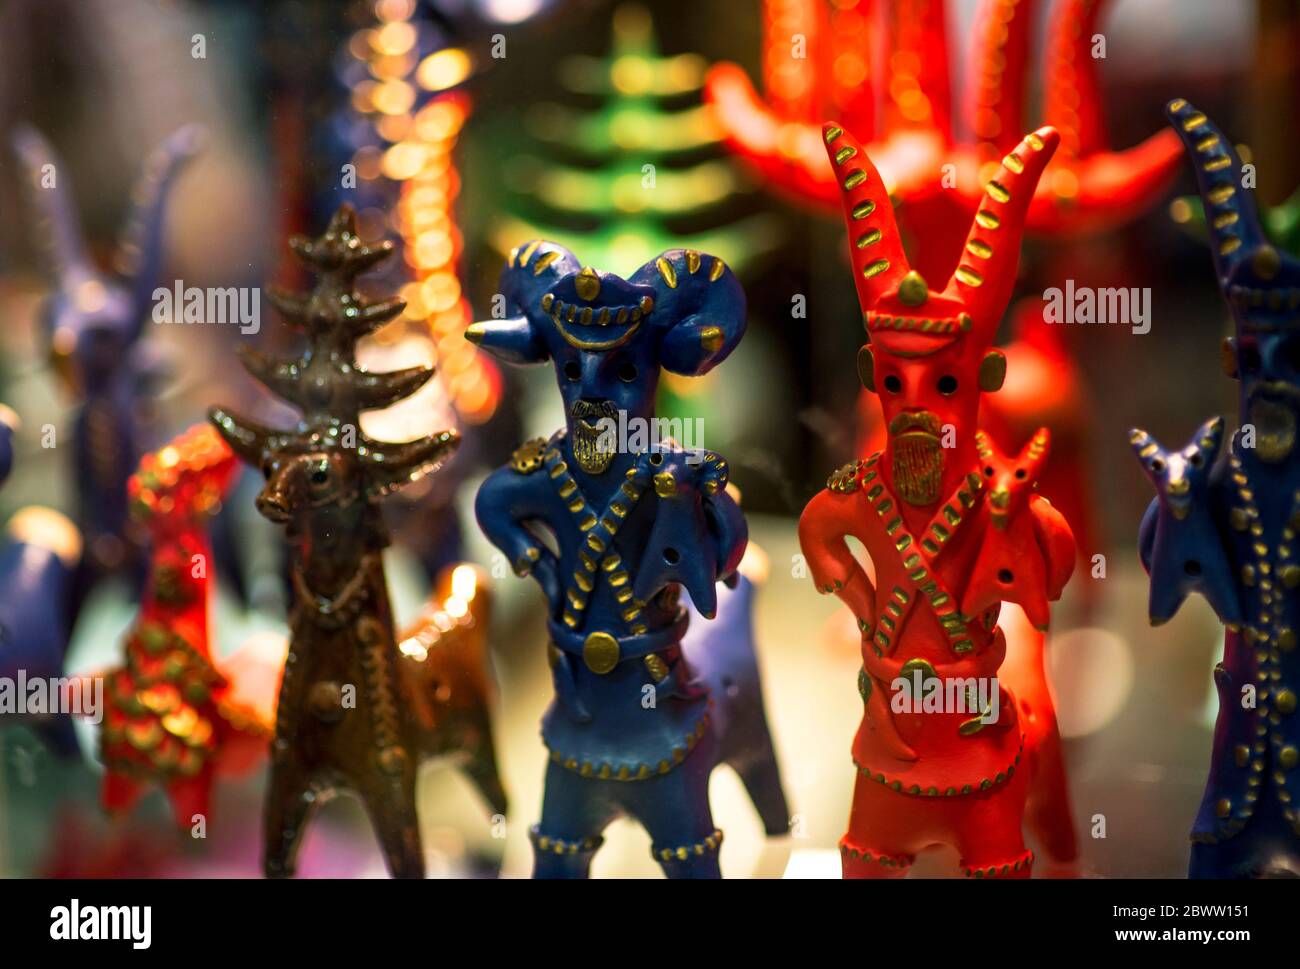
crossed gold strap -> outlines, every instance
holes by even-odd
[[[619,556],[612,548],[613,540],[631,509],[637,504],[650,482],[650,475],[642,460],[633,466],[600,515],[588,504],[561,455],[557,438],[540,459],[558,493],[586,538],[578,553],[579,564],[566,591],[562,621],[567,628],[577,630],[596,584],[598,569],[604,572],[620,606],[620,615],[633,635],[644,634],[648,629],[641,615],[642,605],[634,598],[630,577]]]
[[[872,645],[878,656],[893,649],[893,637],[913,603],[916,591],[926,598],[949,638],[955,653],[965,653],[975,648],[968,631],[967,618],[960,614],[957,600],[946,588],[933,568],[933,560],[957,531],[975,502],[983,483],[976,471],[969,472],[962,483],[938,509],[918,540],[907,528],[895,500],[880,477],[877,465],[882,452],[876,452],[864,463],[861,483],[867,497],[882,520],[887,535],[891,538],[904,566],[911,589],[896,584],[882,614],[878,617]]]

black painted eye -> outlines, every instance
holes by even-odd
[[[575,360],[572,360],[565,363],[563,371],[566,378],[571,381],[577,381],[581,378],[582,370],[580,363]]]
[[[676,548],[668,547],[663,550],[663,557],[666,563],[673,565],[677,564],[680,560],[680,554]]]
[[[902,383],[900,378],[896,375],[891,375],[884,377],[883,385],[886,390],[891,393],[899,393],[902,389]]]
[[[1016,479],[1023,480],[1027,477],[1027,473],[1025,469],[1021,468],[1016,470],[1015,475]]]
[[[937,381],[936,388],[941,395],[949,396],[956,392],[958,385],[957,379],[951,375],[944,375]]]
[[[1200,468],[1204,463],[1204,458],[1201,451],[1195,451],[1188,457],[1188,462],[1194,467]]]
[[[984,472],[985,476],[990,478],[994,475],[995,471],[994,467],[990,465],[984,468]]]
[[[314,485],[323,485],[327,483],[329,479],[328,467],[324,464],[320,464],[313,468],[310,474],[310,482]]]
[[[625,362],[619,366],[617,373],[619,379],[624,382],[631,383],[637,379],[639,373],[637,368],[634,364]]]

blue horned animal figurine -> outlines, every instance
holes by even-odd
[[[69,633],[66,611],[51,605],[66,602],[81,547],[80,535],[68,519],[49,508],[27,507],[17,512],[9,522],[0,553],[0,678],[18,685],[16,695],[28,697],[24,684],[42,680],[62,682],[62,669]],[[68,758],[78,756],[79,747],[68,712],[51,709],[20,710],[0,710],[0,727],[20,722],[35,729],[56,754]],[[0,485],[8,476],[13,462],[13,437],[17,422],[12,411],[0,404]]]
[[[67,170],[46,140],[34,128],[23,126],[13,134],[13,143],[26,172],[28,194],[37,219],[52,290],[41,311],[41,330],[52,367],[74,400],[72,458],[77,500],[74,517],[86,540],[80,593],[100,575],[128,567],[139,558],[128,534],[127,482],[142,454],[153,444],[140,416],[151,378],[150,364],[139,343],[162,272],[164,223],[169,192],[184,163],[198,151],[203,129],[189,125],[172,133],[150,157],[134,192],[132,208],[110,274],[102,273],[88,254],[77,215]]]
[[[488,477],[477,494],[476,515],[484,533],[522,575],[534,576],[548,603],[549,656],[556,696],[543,720],[542,735],[550,754],[541,819],[532,831],[536,877],[586,877],[606,825],[621,815],[640,821],[652,839],[654,856],[669,877],[718,877],[721,833],[713,824],[707,786],[712,768],[725,760],[741,773],[770,833],[786,831],[788,819],[760,697],[745,596],[723,612],[739,618],[725,650],[700,638],[710,655],[696,664],[682,650],[691,615],[678,599],[684,588],[699,613],[711,620],[718,607],[717,581],[733,583],[748,538],[744,516],[727,489],[727,464],[704,450],[684,450],[654,434],[654,401],[661,368],[686,376],[705,374],[729,355],[745,331],[745,299],[738,281],[719,258],[687,250],[669,250],[625,278],[581,266],[573,254],[552,242],[534,241],[512,252],[501,278],[507,318],[472,324],[467,339],[516,365],[552,360],[567,417],[564,429],[520,446],[508,464]],[[558,552],[542,540],[553,534]]]
[[[1226,374],[1239,382],[1240,429],[1225,447],[1223,420],[1207,421],[1182,450],[1165,449],[1144,431],[1134,430],[1130,439],[1158,493],[1142,520],[1139,543],[1142,560],[1150,575],[1150,615],[1153,625],[1168,620],[1191,591],[1202,593],[1226,627],[1223,658],[1213,671],[1220,703],[1207,786],[1191,833],[1190,877],[1253,877],[1300,873],[1300,720],[1297,711],[1300,665],[1296,648],[1300,617],[1300,542],[1300,448],[1296,448],[1300,403],[1300,261],[1277,249],[1263,232],[1251,190],[1244,188],[1241,164],[1228,139],[1204,114],[1180,98],[1168,104],[1167,113],[1192,162],[1205,208],[1216,277],[1231,312],[1235,334],[1224,341],[1222,359]]]

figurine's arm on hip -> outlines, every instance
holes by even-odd
[[[854,496],[837,493],[827,489],[816,494],[806,507],[799,521],[799,541],[818,592],[835,594],[849,607],[861,624],[874,628],[875,618],[875,590],[873,584],[845,541],[846,536],[854,534],[853,525],[856,517]]]
[[[478,490],[475,501],[475,515],[481,529],[490,542],[505,555],[515,573],[521,577],[531,575],[537,580],[552,607],[560,601],[562,591],[558,576],[558,563],[555,555],[528,525],[529,520],[545,522],[544,494],[531,476],[522,475],[509,468],[500,468],[487,477]]]

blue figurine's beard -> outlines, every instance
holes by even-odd
[[[572,453],[582,472],[595,475],[603,474],[612,462],[617,453],[617,436],[601,426],[603,420],[617,420],[617,409],[611,400],[589,401],[580,399],[573,402],[569,409]]]
[[[1297,429],[1296,410],[1300,403],[1300,394],[1288,384],[1270,381],[1260,383],[1253,388],[1249,397],[1247,418],[1255,429],[1255,450],[1258,457],[1266,463],[1280,463],[1288,458],[1294,449]]]

